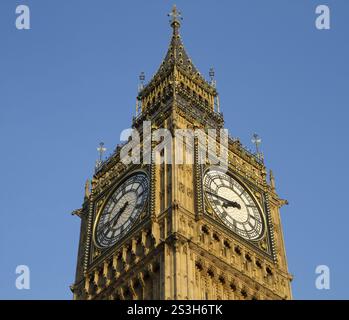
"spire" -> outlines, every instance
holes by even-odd
[[[172,9],[171,13],[168,14],[169,17],[171,17],[170,24],[173,29],[173,34],[175,35],[179,34],[179,29],[181,25],[180,21],[183,20],[182,15],[181,17],[181,12],[178,11],[176,5],[174,5]]]
[[[160,68],[163,67],[170,67],[174,65],[174,64],[181,67],[190,72],[197,74],[199,74],[185,50],[184,48],[179,29],[180,31],[181,22],[183,19],[180,11],[178,11],[176,5],[174,5],[171,12],[167,15],[171,18],[170,20],[170,24],[173,30],[172,38],[169,46],[168,51],[162,64]]]
[[[159,68],[148,84],[145,88],[149,85],[153,83],[153,80],[165,73],[172,70],[174,66],[181,69],[187,73],[199,79],[203,82],[211,86],[201,75],[186,52],[181,38],[180,32],[181,22],[183,19],[180,11],[178,11],[177,7],[174,5],[171,12],[167,15],[170,17],[170,24],[173,30],[172,37],[166,55]]]
[[[141,101],[160,83],[169,75],[173,73],[174,69],[194,81],[206,91],[210,96],[210,104],[214,109],[213,102],[213,97],[217,96],[217,92],[215,86],[213,86],[211,82],[205,80],[205,79],[194,65],[188,54],[187,54],[182,41],[180,33],[181,22],[183,19],[180,11],[178,11],[177,7],[174,5],[171,11],[168,15],[170,18],[170,25],[173,30],[170,43],[166,54],[158,70],[146,85],[139,91],[138,99]],[[147,108],[147,102],[141,105]]]

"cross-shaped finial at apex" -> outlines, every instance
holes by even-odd
[[[183,20],[182,16],[180,11],[178,11],[176,5],[174,5],[172,9],[171,13],[168,14],[169,17],[171,17],[170,23],[171,21],[171,26],[175,29],[179,28],[180,26],[180,21]]]

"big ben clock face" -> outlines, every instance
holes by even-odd
[[[207,199],[215,213],[224,223],[228,227],[233,231],[242,237],[247,240],[258,240],[262,238],[264,234],[264,221],[262,213],[259,206],[246,187],[245,187],[230,175],[217,170],[207,171],[204,177],[204,189]]]
[[[147,201],[149,185],[147,176],[143,173],[138,173],[133,175],[120,184],[106,202],[102,209],[97,221],[95,229],[95,241],[98,246],[102,248],[106,248],[112,246],[130,230],[145,207]]]

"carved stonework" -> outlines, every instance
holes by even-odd
[[[256,239],[246,239],[228,227],[208,199],[204,184],[204,175],[211,166],[208,162],[204,166],[199,158],[199,139],[196,138],[185,146],[192,152],[194,163],[177,165],[161,164],[124,165],[120,159],[120,146],[98,169],[90,182],[86,183],[84,206],[72,213],[81,218],[81,231],[75,284],[71,286],[75,299],[118,299],[122,300],[145,299],[291,299],[291,276],[288,272],[279,210],[286,202],[276,195],[274,176],[271,172],[268,184],[266,167],[260,159],[245,149],[238,140],[229,138],[228,149],[229,173],[242,183],[262,214],[265,233]],[[206,81],[200,74],[185,51],[179,32],[180,20],[172,19],[173,34],[168,52],[158,71],[148,84],[142,88],[137,98],[142,110],[133,120],[133,128],[142,129],[144,119],[152,122],[152,129],[167,128],[173,133],[175,129],[200,129],[207,134],[207,128],[221,129],[224,125],[224,118],[217,108],[218,95],[215,84]],[[146,175],[148,192],[145,207],[132,223],[132,227],[109,247],[99,247],[95,240],[96,224],[102,211],[118,185],[140,169]],[[105,221],[106,226],[117,225],[120,217],[129,205],[128,200],[123,202],[110,219]],[[151,157],[154,161],[156,143],[151,141]],[[231,209],[240,210],[238,204],[233,203]],[[141,147],[145,144],[141,136]]]

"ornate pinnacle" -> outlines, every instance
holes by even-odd
[[[263,162],[264,161],[264,157],[262,153],[260,151],[259,147],[262,141],[260,137],[255,132],[255,135],[254,133],[251,141],[255,144],[256,150],[255,156],[258,157],[256,158]]]
[[[259,155],[259,145],[260,145],[262,141],[260,137],[259,138],[258,134],[254,133],[251,141],[252,141],[253,144],[254,142],[256,149],[256,154]]]
[[[98,146],[97,150],[99,153],[99,161],[102,162],[103,160],[103,154],[108,150],[103,146],[106,145],[102,142],[100,142],[99,147]]]
[[[99,153],[99,158],[96,162],[96,164],[95,168],[98,169],[99,169],[103,162],[103,156],[107,149],[104,147],[104,143],[102,141],[97,149],[97,150]]]
[[[270,169],[269,174],[270,185],[273,191],[275,191],[275,180],[274,175],[272,169],[271,171]]]
[[[171,26],[173,29],[174,34],[177,34],[181,24],[180,21],[183,20],[182,15],[181,17],[181,12],[178,11],[176,5],[174,5],[172,9],[171,13],[168,14],[169,17],[171,17],[170,23],[171,21]]]

